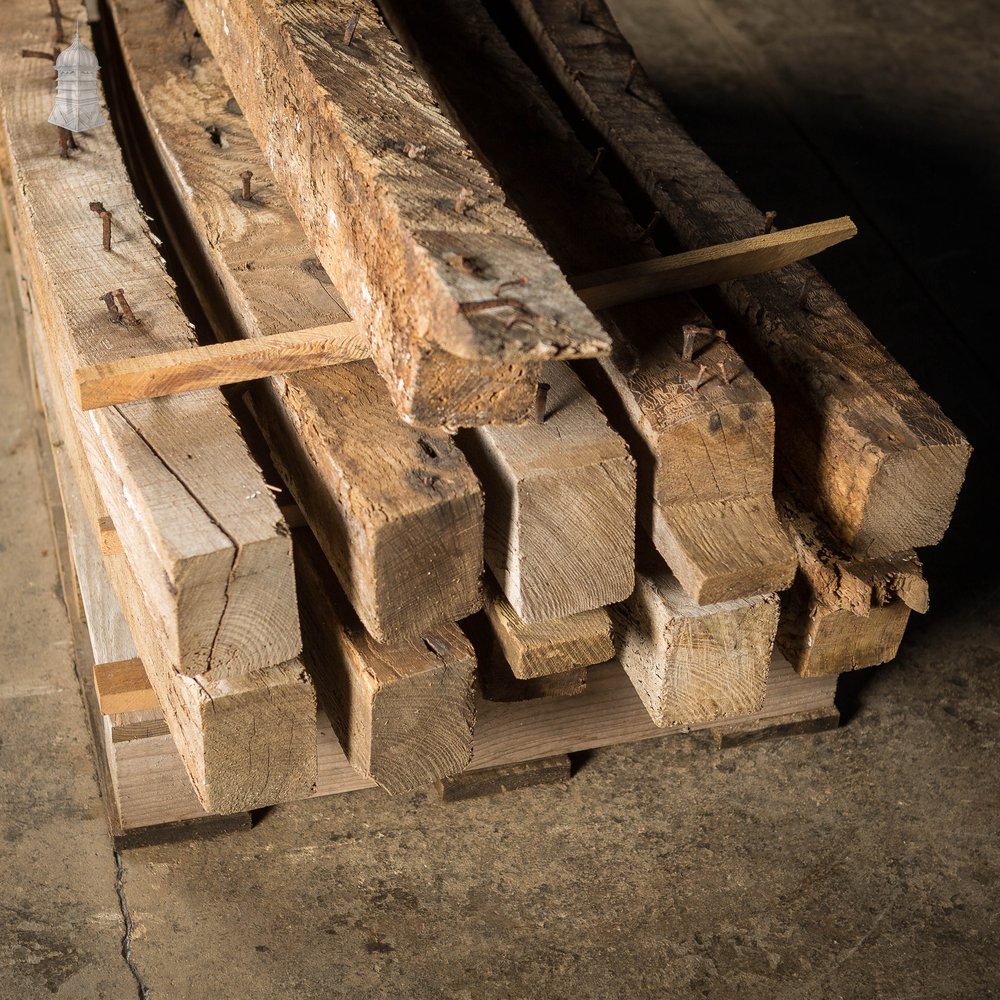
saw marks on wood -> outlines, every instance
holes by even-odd
[[[610,358],[577,366],[619,433],[626,436],[638,465],[638,517],[691,595],[705,603],[770,592],[787,586],[794,571],[794,554],[777,521],[771,496],[775,423],[769,397],[727,341],[714,335],[710,320],[688,296],[677,296],[607,308],[600,314],[616,345]],[[383,7],[439,95],[561,266],[574,273],[597,272],[593,281],[601,282],[606,268],[658,260],[658,253],[619,196],[593,162],[536,78],[514,53],[484,10],[452,0],[438,0],[419,6],[388,2]],[[684,328],[688,323],[708,333],[696,336],[692,357],[683,356]],[[477,73],[473,74],[455,52],[476,52]],[[498,92],[492,81],[503,78],[506,86]],[[536,170],[536,157],[545,161],[545,172]],[[526,145],[534,151],[531,159],[522,154]]]
[[[446,434],[409,427],[401,421],[372,362],[359,362],[275,379],[252,389],[253,405],[279,471],[297,501],[363,624],[379,642],[395,642],[470,614],[481,606],[479,579],[482,569],[482,501],[475,476]],[[345,317],[338,295],[319,263],[307,256],[305,237],[286,199],[275,188],[255,139],[241,116],[231,112],[233,98],[214,59],[201,42],[187,13],[150,0],[119,0],[114,4],[126,59],[164,166],[187,212],[196,237],[213,263],[228,307],[217,320],[261,346],[284,335],[259,336],[283,325],[311,326]],[[255,172],[250,203],[230,191],[244,164]]]
[[[609,349],[606,335],[439,109],[372,2],[275,3],[270,0],[192,0],[189,6],[320,260],[333,278],[355,320],[371,334],[373,356],[402,412],[420,423],[478,424],[488,420],[523,420],[529,415],[531,366],[549,358],[597,356]],[[344,44],[344,26],[356,14],[360,21],[350,44]],[[501,285],[524,277],[527,281],[510,289]]]
[[[581,612],[568,617],[545,620],[530,624],[524,621],[501,593],[491,586],[485,602],[485,611],[491,625],[494,637],[515,677],[522,680],[556,674],[610,660],[615,656],[610,617],[606,609],[602,608]]]
[[[859,556],[876,557],[939,542],[950,520],[970,454],[969,444],[811,266],[799,263],[772,273],[730,282],[719,287],[724,300],[740,319],[740,347],[774,398],[778,421],[777,445],[785,476],[803,503],[818,511],[841,541]],[[683,131],[637,64],[626,89],[623,74],[636,58],[602,0],[589,0],[582,20],[576,0],[512,0],[547,63],[574,104],[648,196],[683,247],[690,249],[753,236],[763,231],[764,218],[735,185]]]
[[[302,609],[306,660],[316,685],[318,695],[350,763],[358,771],[392,793],[405,792],[464,769],[471,759],[473,746],[475,656],[472,646],[455,624],[447,624],[419,638],[395,644],[376,643],[357,623],[330,578],[321,554],[308,538],[296,543],[296,563],[303,600]]]
[[[624,599],[632,591],[634,570],[635,465],[622,439],[609,428],[606,418],[575,375],[564,365],[552,362],[542,370],[548,388],[543,422],[514,427],[488,427],[465,431],[458,439],[484,487],[486,498],[485,560],[513,609],[527,622],[564,617]]]
[[[695,605],[666,568],[637,573],[636,591],[627,602],[614,608],[621,662],[654,723],[659,726],[690,724],[756,712],[762,706],[778,621],[778,597],[773,595],[706,606]]]
[[[185,673],[234,673],[288,660],[300,649],[289,543],[279,530],[281,517],[219,391],[205,390],[182,397],[133,403],[70,418],[82,434],[86,456],[134,568],[146,583],[147,596],[167,624],[165,655]],[[51,25],[47,13],[30,0],[6,4],[0,17],[0,75],[14,227],[35,292],[34,303],[53,351],[53,393],[72,398],[72,374],[83,365],[181,348],[194,339],[134,197],[110,127],[84,135],[68,161],[59,157],[52,127],[45,122],[52,98],[51,67],[19,55],[21,47],[43,48]],[[138,320],[137,325],[111,323],[101,293],[123,287]],[[88,206],[100,200],[111,213],[111,252],[101,249],[101,220]]]

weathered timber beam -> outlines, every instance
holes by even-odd
[[[875,557],[939,542],[950,520],[971,450],[966,440],[812,267],[799,263],[770,274],[736,280],[721,286],[721,297],[740,322],[731,334],[773,397],[778,424],[777,445],[785,478],[808,508],[817,510],[841,541],[859,556]],[[577,0],[512,0],[549,69],[610,154],[618,158],[655,207],[680,244],[689,250],[762,233],[766,220],[737,187],[685,133],[643,71],[603,0],[587,0],[583,18]]]
[[[66,418],[82,435],[81,460],[90,468],[125,545],[126,554],[165,625],[165,654],[182,673],[238,673],[291,659],[300,649],[289,540],[282,534],[280,516],[221,393],[209,390],[154,403],[144,401],[82,415],[74,405],[73,373],[81,367],[142,353],[157,353],[189,346],[193,336],[134,196],[111,128],[98,129],[67,159],[61,159],[46,118],[52,103],[52,80],[35,62],[17,57],[21,46],[42,44],[47,34],[46,15],[28,0],[17,0],[0,11],[0,75],[10,228],[21,249],[24,274],[31,282],[42,334],[53,357],[52,390],[73,412]],[[124,288],[138,324],[112,324],[100,293]],[[99,201],[111,211],[111,250],[102,249],[102,222],[89,206]]]
[[[295,550],[296,568],[301,596],[305,660],[315,684],[320,703],[326,711],[348,760],[357,771],[395,795],[465,769],[471,760],[473,744],[475,656],[472,646],[454,623],[442,626],[421,637],[396,644],[379,644],[358,624],[313,539],[297,534]]]
[[[397,642],[472,613],[480,607],[483,521],[481,492],[471,468],[446,434],[405,425],[392,405],[387,388],[369,360],[291,374],[252,386],[249,398],[275,462],[366,629],[378,642]],[[272,347],[289,339],[308,344],[310,328],[345,315],[337,290],[308,249],[304,233],[285,197],[277,190],[264,157],[242,115],[232,113],[233,97],[217,64],[199,37],[189,14],[153,0],[111,3],[123,56],[141,112],[127,117],[146,124],[149,137],[135,136],[135,147],[151,151],[140,158],[168,229],[214,329],[245,337],[233,343],[242,360],[248,351],[272,359]],[[317,341],[337,340],[355,358],[368,353],[353,323],[318,331]],[[253,175],[249,201],[234,182],[249,164]],[[213,357],[235,348],[227,343],[202,349]],[[190,52],[197,61],[197,78],[189,72]],[[291,326],[294,333],[270,333]]]
[[[76,373],[80,407],[85,410],[137,400],[334,365],[369,356],[368,341],[353,323],[346,321],[340,326],[293,330],[269,335],[265,342],[231,341],[89,367]],[[843,217],[692,251],[634,262],[569,279],[582,301],[593,311],[678,293],[783,267],[852,237],[857,231],[851,219]]]
[[[781,590],[792,581],[795,557],[775,514],[771,492],[774,444],[774,415],[768,395],[738,355],[692,299],[683,295],[610,307],[600,315],[617,343],[613,356],[575,366],[618,433],[627,439],[638,466],[638,519],[694,600],[710,603]],[[431,0],[418,6],[385,0],[383,9],[448,108],[562,267],[572,274],[634,263],[642,267],[658,255],[648,236],[589,157],[537,79],[511,49],[481,5],[452,0]],[[487,429],[469,437],[506,439],[502,429]],[[493,568],[513,606],[518,607],[500,572]],[[547,164],[544,173],[535,168],[536,157]],[[520,508],[510,508],[511,524]],[[522,155],[529,144],[534,156]]]
[[[615,656],[610,617],[607,610],[603,608],[581,612],[571,616],[528,623],[523,620],[496,587],[490,585],[484,606],[494,637],[515,677],[522,680],[555,674],[608,661]]]
[[[621,662],[654,723],[659,726],[702,723],[714,719],[747,715],[759,710],[763,702],[780,609],[776,595],[700,607],[688,598],[675,578],[664,567],[638,571],[636,589],[629,601],[614,608]]]
[[[800,510],[786,497],[778,507],[795,545],[799,566],[792,588],[783,598],[776,645],[800,675],[810,677],[836,674],[891,661],[897,654],[911,611],[925,613],[929,607],[928,589],[918,557],[912,550],[881,558],[857,559],[845,554],[814,517]]]
[[[518,427],[481,427],[460,432],[457,440],[483,485],[485,497],[485,560],[505,596],[520,617],[529,622],[559,618],[602,607],[627,597],[633,588],[636,493],[635,464],[623,440],[609,426],[603,412],[568,366],[555,361],[542,368],[545,390],[539,397],[538,421]]]
[[[337,285],[352,317],[370,336],[373,357],[401,412],[414,422],[465,425],[526,419],[530,414],[534,366],[547,359],[598,356],[609,351],[608,337],[440,110],[378,12],[374,0],[330,0],[276,4],[268,0],[192,0],[188,5],[317,255]],[[356,31],[345,39],[345,27],[355,17]]]
[[[42,334],[40,313],[30,312],[35,375],[45,410],[70,538],[85,607],[119,605],[108,632],[106,620],[88,622],[95,651],[139,652],[133,663],[141,663],[198,800],[207,812],[237,812],[303,796],[310,792],[316,781],[315,693],[299,661],[217,679],[210,673],[196,678],[179,674],[170,660],[166,624],[160,612],[147,601],[148,586],[136,576],[120,545],[102,547],[98,540],[98,526],[112,524],[84,452],[83,443],[65,397],[53,391],[57,372],[50,344]],[[121,622],[128,624],[129,636],[122,633]]]

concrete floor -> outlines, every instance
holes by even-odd
[[[914,625],[895,664],[849,677],[840,692],[848,723],[840,731],[716,752],[691,737],[594,752],[569,784],[446,806],[426,792],[395,799],[371,791],[271,809],[250,832],[124,852],[118,876],[94,777],[16,344],[0,336],[0,643],[5,655],[0,666],[0,998],[133,998],[146,986],[154,998],[539,998],[701,996],[713,998],[979,998],[998,992],[998,745],[1000,626],[994,543],[983,530],[997,496],[990,475],[997,448],[989,413],[998,349],[987,315],[986,235],[996,214],[997,52],[987,30],[991,0],[924,0],[916,4],[830,0],[617,0],[616,7],[649,67],[698,137],[766,208],[777,208],[786,224],[850,211],[863,235],[819,262],[859,311],[975,441],[978,453],[956,523],[929,565],[935,609]],[[123,955],[120,889],[131,923],[131,970]]]

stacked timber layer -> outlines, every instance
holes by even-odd
[[[269,0],[110,0],[101,30],[111,117],[156,217],[218,343],[198,346],[135,197],[111,129],[88,132],[62,150],[47,119],[52,66],[18,52],[52,50],[52,16],[42,0],[14,0],[0,15],[5,207],[100,679],[106,745],[124,762],[143,740],[172,740],[203,811],[229,812],[308,794],[322,771],[326,740],[360,779],[398,793],[477,765],[517,761],[517,750],[483,751],[517,701],[554,720],[630,688],[635,708],[661,730],[777,716],[773,692],[825,692],[840,672],[893,658],[911,610],[926,611],[927,589],[913,548],[938,541],[948,523],[970,450],[960,434],[801,259],[854,232],[848,221],[776,233],[681,131],[648,84],[603,4],[516,0],[502,11],[464,0],[280,3]],[[536,739],[527,754],[599,745],[577,731],[562,744]],[[217,386],[244,381],[241,426]],[[286,489],[295,504],[278,509],[273,494]],[[264,477],[245,440],[274,473]]]

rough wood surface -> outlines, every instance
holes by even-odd
[[[146,711],[160,708],[155,693],[149,683],[141,660],[135,658],[127,660],[94,664],[93,675],[102,714],[106,715]]]
[[[165,625],[165,653],[178,668],[189,673],[239,673],[295,657],[300,646],[289,540],[280,533],[281,519],[220,392],[203,390],[183,397],[136,403],[69,417],[83,437],[87,463],[97,477],[102,497],[123,539],[128,557]],[[35,303],[54,354],[53,393],[73,399],[72,374],[83,365],[184,347],[193,337],[134,197],[110,127],[86,135],[68,161],[54,154],[52,128],[44,122],[52,100],[52,77],[38,61],[19,58],[19,48],[43,45],[47,37],[47,12],[33,0],[17,0],[0,11],[0,85],[9,187],[14,203],[10,219],[35,291]],[[99,296],[103,290],[125,287],[140,325],[113,325]],[[100,221],[88,205],[101,200],[112,213],[112,251],[101,249]]]
[[[608,338],[444,116],[370,0],[277,3],[273,0],[191,0],[188,6],[221,67],[280,184],[294,206],[312,246],[343,295],[352,317],[371,334],[372,354],[401,411],[416,422],[466,424],[527,419],[530,414],[532,366],[548,358],[597,356],[608,351]],[[343,42],[344,27],[355,14],[361,18],[351,44]],[[498,296],[497,284],[523,276],[528,283]]]
[[[666,569],[637,573],[636,590],[628,602],[614,609],[620,660],[655,724],[662,726],[696,723],[736,716],[747,716],[760,709],[764,696],[780,610],[776,595],[698,607]]]
[[[926,613],[929,605],[928,589],[919,559],[913,551],[877,559],[850,559],[813,517],[797,509],[790,501],[781,505],[782,515],[790,529],[800,564],[792,590],[782,598],[782,610],[777,639],[778,647],[802,676],[835,675],[845,671],[892,661],[898,651],[911,611]]]
[[[494,635],[514,676],[522,680],[565,672],[574,668],[605,662],[615,656],[610,617],[605,608],[585,611],[568,617],[545,620],[531,624],[524,622],[500,591],[490,586],[484,605]]]
[[[321,553],[310,538],[296,540],[296,563],[302,600],[304,655],[318,694],[350,763],[358,772],[394,794],[408,791],[467,768],[472,755],[474,711],[473,690],[476,663],[473,648],[455,624],[445,625],[416,639],[393,645],[375,642],[358,624],[331,577]]]
[[[860,556],[875,557],[938,542],[948,525],[971,452],[965,439],[809,264],[795,264],[776,272],[726,283],[719,291],[740,321],[740,346],[775,400],[779,426],[777,444],[787,478],[805,505],[819,512],[841,541]],[[610,153],[618,157],[649,197],[683,247],[691,249],[756,235],[763,230],[764,217],[680,127],[637,63],[627,89],[623,77],[635,57],[602,0],[588,0],[583,19],[577,0],[512,0],[545,61]],[[803,287],[808,280],[808,295],[802,304]]]
[[[124,718],[142,735],[152,732],[172,742],[178,765],[159,790],[184,803],[184,818],[214,813],[236,812],[303,796],[313,788],[316,776],[315,695],[300,663],[294,661],[265,670],[218,678],[213,675],[190,677],[178,673],[167,656],[166,626],[144,597],[144,589],[119,547],[101,554],[95,526],[109,519],[96,483],[82,458],[83,446],[76,426],[70,421],[67,400],[50,391],[56,370],[48,341],[41,334],[39,313],[31,313],[36,374],[46,410],[48,430],[64,499],[74,551],[88,574],[79,580],[105,604],[113,592],[122,606],[120,620],[128,621],[132,642],[127,642],[116,622],[114,633],[93,632],[91,642],[98,651],[137,649],[160,708],[124,713]],[[105,750],[121,817],[124,765],[113,737],[114,724],[109,716],[101,725],[107,737]],[[155,723],[164,718],[170,733],[163,735]],[[93,606],[96,598],[88,598],[83,604]]]
[[[485,559],[506,598],[522,619],[533,622],[572,615],[624,599],[632,591],[634,571],[635,465],[624,442],[609,426],[603,413],[568,366],[555,362],[543,366],[542,376],[548,386],[544,421],[516,427],[486,427],[465,431],[457,438],[484,486],[486,498]]]
[[[587,690],[588,667],[583,666],[572,667],[559,672],[525,678],[516,677],[501,647],[497,643],[480,658],[478,673],[479,688],[482,698],[489,702],[516,702],[542,698],[578,696]]]
[[[794,571],[794,553],[782,532],[770,499],[774,441],[773,410],[768,396],[726,340],[698,337],[694,358],[683,359],[683,326],[712,327],[707,317],[688,296],[674,296],[607,309],[600,316],[617,343],[611,358],[576,366],[620,433],[626,436],[639,467],[638,517],[693,598],[706,603],[773,591],[788,586]],[[659,255],[618,195],[593,163],[534,75],[515,55],[483,8],[456,0],[435,0],[421,5],[387,2],[382,6],[439,95],[554,256],[570,274],[654,260]],[[686,383],[698,378],[704,364],[704,383],[695,392]],[[536,170],[537,157],[545,160],[546,171]],[[497,89],[492,81],[503,78],[506,86]]]
[[[272,379],[253,388],[252,403],[276,464],[366,628],[379,641],[392,643],[470,614],[481,606],[478,581],[482,570],[482,501],[476,477],[446,434],[419,431],[401,421],[371,361]],[[190,232],[174,224],[174,243],[184,248],[185,264],[216,328],[266,346],[284,336],[271,331],[288,326],[308,327],[347,315],[321,265],[309,256],[304,234],[284,196],[279,192],[245,119],[231,112],[233,95],[186,12],[152,0],[117,0],[113,6],[127,66],[167,180],[151,186],[177,192],[177,211],[161,206],[161,216],[188,219]],[[234,191],[242,164],[254,168],[253,202],[245,203]],[[194,245],[202,246],[208,267],[201,266]],[[214,294],[207,271],[213,273],[219,294]]]
[[[367,357],[367,344],[351,323],[321,331],[300,331],[272,335],[264,339],[232,341],[189,348],[178,351],[90,366],[76,372],[77,399],[81,409],[85,410],[251,380],[334,365]]]
[[[756,274],[765,273],[814,255],[855,235],[858,231],[849,217],[842,217],[781,231],[777,231],[630,264],[625,264],[571,279],[574,288],[582,300],[592,309],[599,310],[648,298],[689,291]]]
[[[479,702],[477,706],[476,745],[471,768],[486,768],[695,730],[754,723],[777,725],[788,719],[800,719],[803,713],[832,709],[836,683],[834,677],[800,678],[782,657],[776,655],[768,679],[764,704],[759,713],[743,718],[664,729],[656,728],[617,661],[590,668],[588,689],[577,697],[533,699],[509,703]],[[119,744],[120,761],[119,782],[123,826],[129,828],[175,821],[203,814],[190,792],[178,754],[169,735],[160,734]],[[315,795],[337,794],[375,786],[350,766],[324,713],[319,713],[317,732],[319,774]]]

